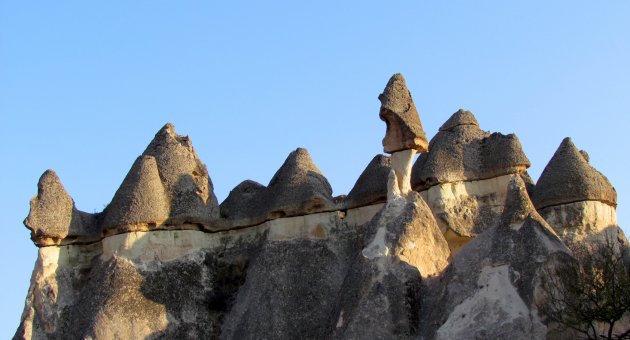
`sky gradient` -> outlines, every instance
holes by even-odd
[[[305,146],[338,195],[347,193],[371,158],[380,152],[386,125],[378,119],[378,97],[392,73],[403,72],[429,139],[459,107],[473,111],[483,130],[516,134],[532,164],[529,172],[535,181],[564,137],[571,136],[578,147],[589,152],[592,165],[608,177],[618,192],[618,221],[628,235],[630,231],[630,185],[628,179],[627,132],[630,121],[630,1],[538,1],[516,2],[498,1],[398,2],[350,1],[286,2],[144,1],[71,1],[41,2],[0,0],[0,113],[5,131],[0,136],[2,152],[0,214],[4,243],[0,250],[3,274],[0,283],[0,338],[11,338],[18,325],[37,252],[23,223],[40,174],[52,167],[81,211],[100,212],[109,202],[134,161],[165,122],[173,122],[178,133],[189,135],[200,158],[207,166],[220,203],[237,183],[250,178],[266,185],[292,149]]]

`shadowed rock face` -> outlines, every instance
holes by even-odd
[[[236,225],[251,225],[282,217],[302,215],[331,210],[335,207],[332,196],[332,189],[329,183],[314,163],[306,149],[299,148],[289,154],[284,163],[272,178],[267,187],[253,181],[244,181],[231,191],[227,198],[221,205],[221,216]]]
[[[428,153],[420,155],[413,167],[412,174],[412,185],[415,190],[421,191],[440,183],[445,183],[486,179],[503,175],[517,173],[522,173],[531,165],[524,153],[517,137],[513,134],[505,135],[498,133],[491,134],[481,130],[471,111],[459,110],[450,117],[442,126],[430,142]]]
[[[590,165],[588,161],[572,142],[570,138],[565,138],[543,171],[536,185],[534,195],[532,199],[538,209],[542,209],[550,206],[589,200],[599,201],[616,207],[617,199],[616,192],[606,177]]]
[[[77,210],[73,201],[63,186],[56,173],[52,170],[46,170],[39,179],[37,196],[31,199],[29,216],[23,221],[27,228],[31,230],[31,239],[39,246],[55,245],[64,244],[78,239],[82,241],[92,241],[99,238],[97,222],[94,215]]]
[[[392,76],[388,82],[382,94],[378,97],[381,102],[381,107],[379,116],[387,125],[386,135],[383,141],[384,152],[391,153],[407,149],[414,149],[421,153],[427,151],[428,144],[426,136],[421,124],[420,119],[409,90],[402,75],[398,73]]]
[[[387,195],[387,181],[391,167],[391,162],[389,157],[382,155],[376,155],[367,166],[360,176],[351,190],[348,194],[344,201],[344,207],[348,209],[372,204],[385,202]]]

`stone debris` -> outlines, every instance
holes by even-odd
[[[379,117],[387,124],[386,135],[382,142],[385,153],[392,153],[403,150],[412,149],[420,153],[428,151],[428,142],[417,111],[410,92],[407,87],[404,77],[399,73],[395,73],[389,80],[383,92],[378,98],[381,103]]]
[[[614,188],[606,177],[589,164],[588,157],[579,151],[570,138],[565,138],[562,142],[545,168],[536,184],[534,196],[531,198],[538,209],[569,203],[588,200],[599,201],[615,207],[617,203],[617,195]]]

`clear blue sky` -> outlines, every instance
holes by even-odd
[[[133,162],[164,123],[173,122],[180,134],[189,134],[201,159],[206,163],[220,202],[237,183],[248,178],[266,184],[291,150],[305,146],[333,186],[335,194],[347,193],[367,163],[380,151],[385,125],[378,118],[378,95],[393,72],[404,73],[429,138],[445,120],[460,107],[473,111],[484,130],[517,134],[532,164],[530,172],[536,180],[564,136],[569,136],[591,155],[591,163],[609,178],[619,193],[618,217],[627,234],[630,229],[627,141],[630,111],[630,1],[359,1],[265,2],[221,1],[0,1],[0,114],[2,119],[0,220],[3,230],[2,263],[0,285],[0,338],[10,338],[18,324],[37,251],[22,223],[42,172],[48,168],[55,169],[80,210],[99,211],[109,202]]]

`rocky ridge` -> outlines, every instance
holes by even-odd
[[[572,334],[538,313],[547,301],[538,286],[545,268],[572,265],[579,259],[571,252],[577,244],[600,242],[612,235],[630,267],[629,244],[615,220],[616,194],[610,182],[590,165],[585,152],[581,152],[566,138],[535,185],[525,171],[530,164],[516,136],[482,131],[472,112],[459,109],[442,126],[429,143],[403,76],[394,74],[379,97],[381,105],[379,116],[387,124],[383,147],[390,156],[375,155],[347,196],[332,197],[332,188],[305,148],[293,150],[266,186],[248,179],[236,186],[219,206],[211,179],[188,137],[177,134],[172,124],[165,125],[136,160],[105,211],[93,214],[78,211],[55,172],[48,169],[41,177],[25,223],[39,252],[16,339],[51,338],[131,339],[140,338],[287,339],[349,339],[380,338],[416,339],[489,338],[543,339],[548,337],[571,338]]]

